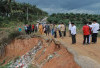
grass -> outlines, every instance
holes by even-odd
[[[13,62],[9,62],[5,65],[4,66],[0,66],[0,68],[11,68],[9,67],[12,63]]]

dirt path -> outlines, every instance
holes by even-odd
[[[79,34],[75,37],[77,38],[77,43],[74,45],[70,43],[72,43],[71,38],[70,36],[69,38],[67,34],[67,37],[63,38],[64,39],[60,38],[58,38],[56,39],[64,43],[66,45],[64,46],[72,49],[72,50],[76,52],[78,56],[83,56],[89,58],[93,61],[99,64],[100,64],[100,38],[98,38],[98,42],[95,44],[84,45],[82,44],[83,40],[83,36]]]

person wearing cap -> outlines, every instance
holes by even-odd
[[[71,23],[71,27],[72,26],[70,29],[71,31],[72,43],[73,44],[77,43],[76,42],[76,27],[74,23]]]
[[[92,34],[93,32],[92,37],[92,43],[96,43],[97,42],[97,38],[99,27],[99,25],[96,20],[93,20],[92,29]]]

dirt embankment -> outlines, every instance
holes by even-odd
[[[24,40],[19,39],[12,41],[12,43],[7,46],[6,49],[6,53],[5,57],[1,58],[0,61],[1,61],[5,59],[7,60],[5,61],[8,61],[13,60],[11,59],[18,57],[16,56],[21,56],[25,54],[35,47],[38,43],[38,41],[42,41],[43,45],[42,43],[42,47],[35,55],[35,57],[33,57],[32,65],[35,66],[36,64],[37,68],[80,68],[80,67],[74,60],[74,58],[72,54],[68,52],[68,50],[61,45],[60,42],[56,41],[55,42],[52,38],[51,40],[39,38],[31,38],[29,39],[22,39]]]
[[[4,57],[0,58],[0,61],[6,60],[4,61],[9,61],[19,56],[21,56],[28,52],[29,50],[35,47],[35,46],[38,42],[39,38],[30,38],[32,39],[28,39],[20,40],[22,39],[17,39],[13,41],[12,42],[12,43],[6,46],[6,53]]]
[[[52,40],[54,41],[51,40],[50,42],[50,40],[48,41],[43,40],[43,45],[42,49],[37,52],[34,61],[33,59],[33,64],[37,64],[37,66],[39,66],[41,68],[80,68],[80,66],[75,63],[74,58],[72,54],[68,52],[68,50],[61,45],[60,42],[56,41]]]

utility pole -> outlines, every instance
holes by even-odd
[[[28,11],[28,6],[27,9],[27,22],[28,20],[28,14],[29,16]]]

